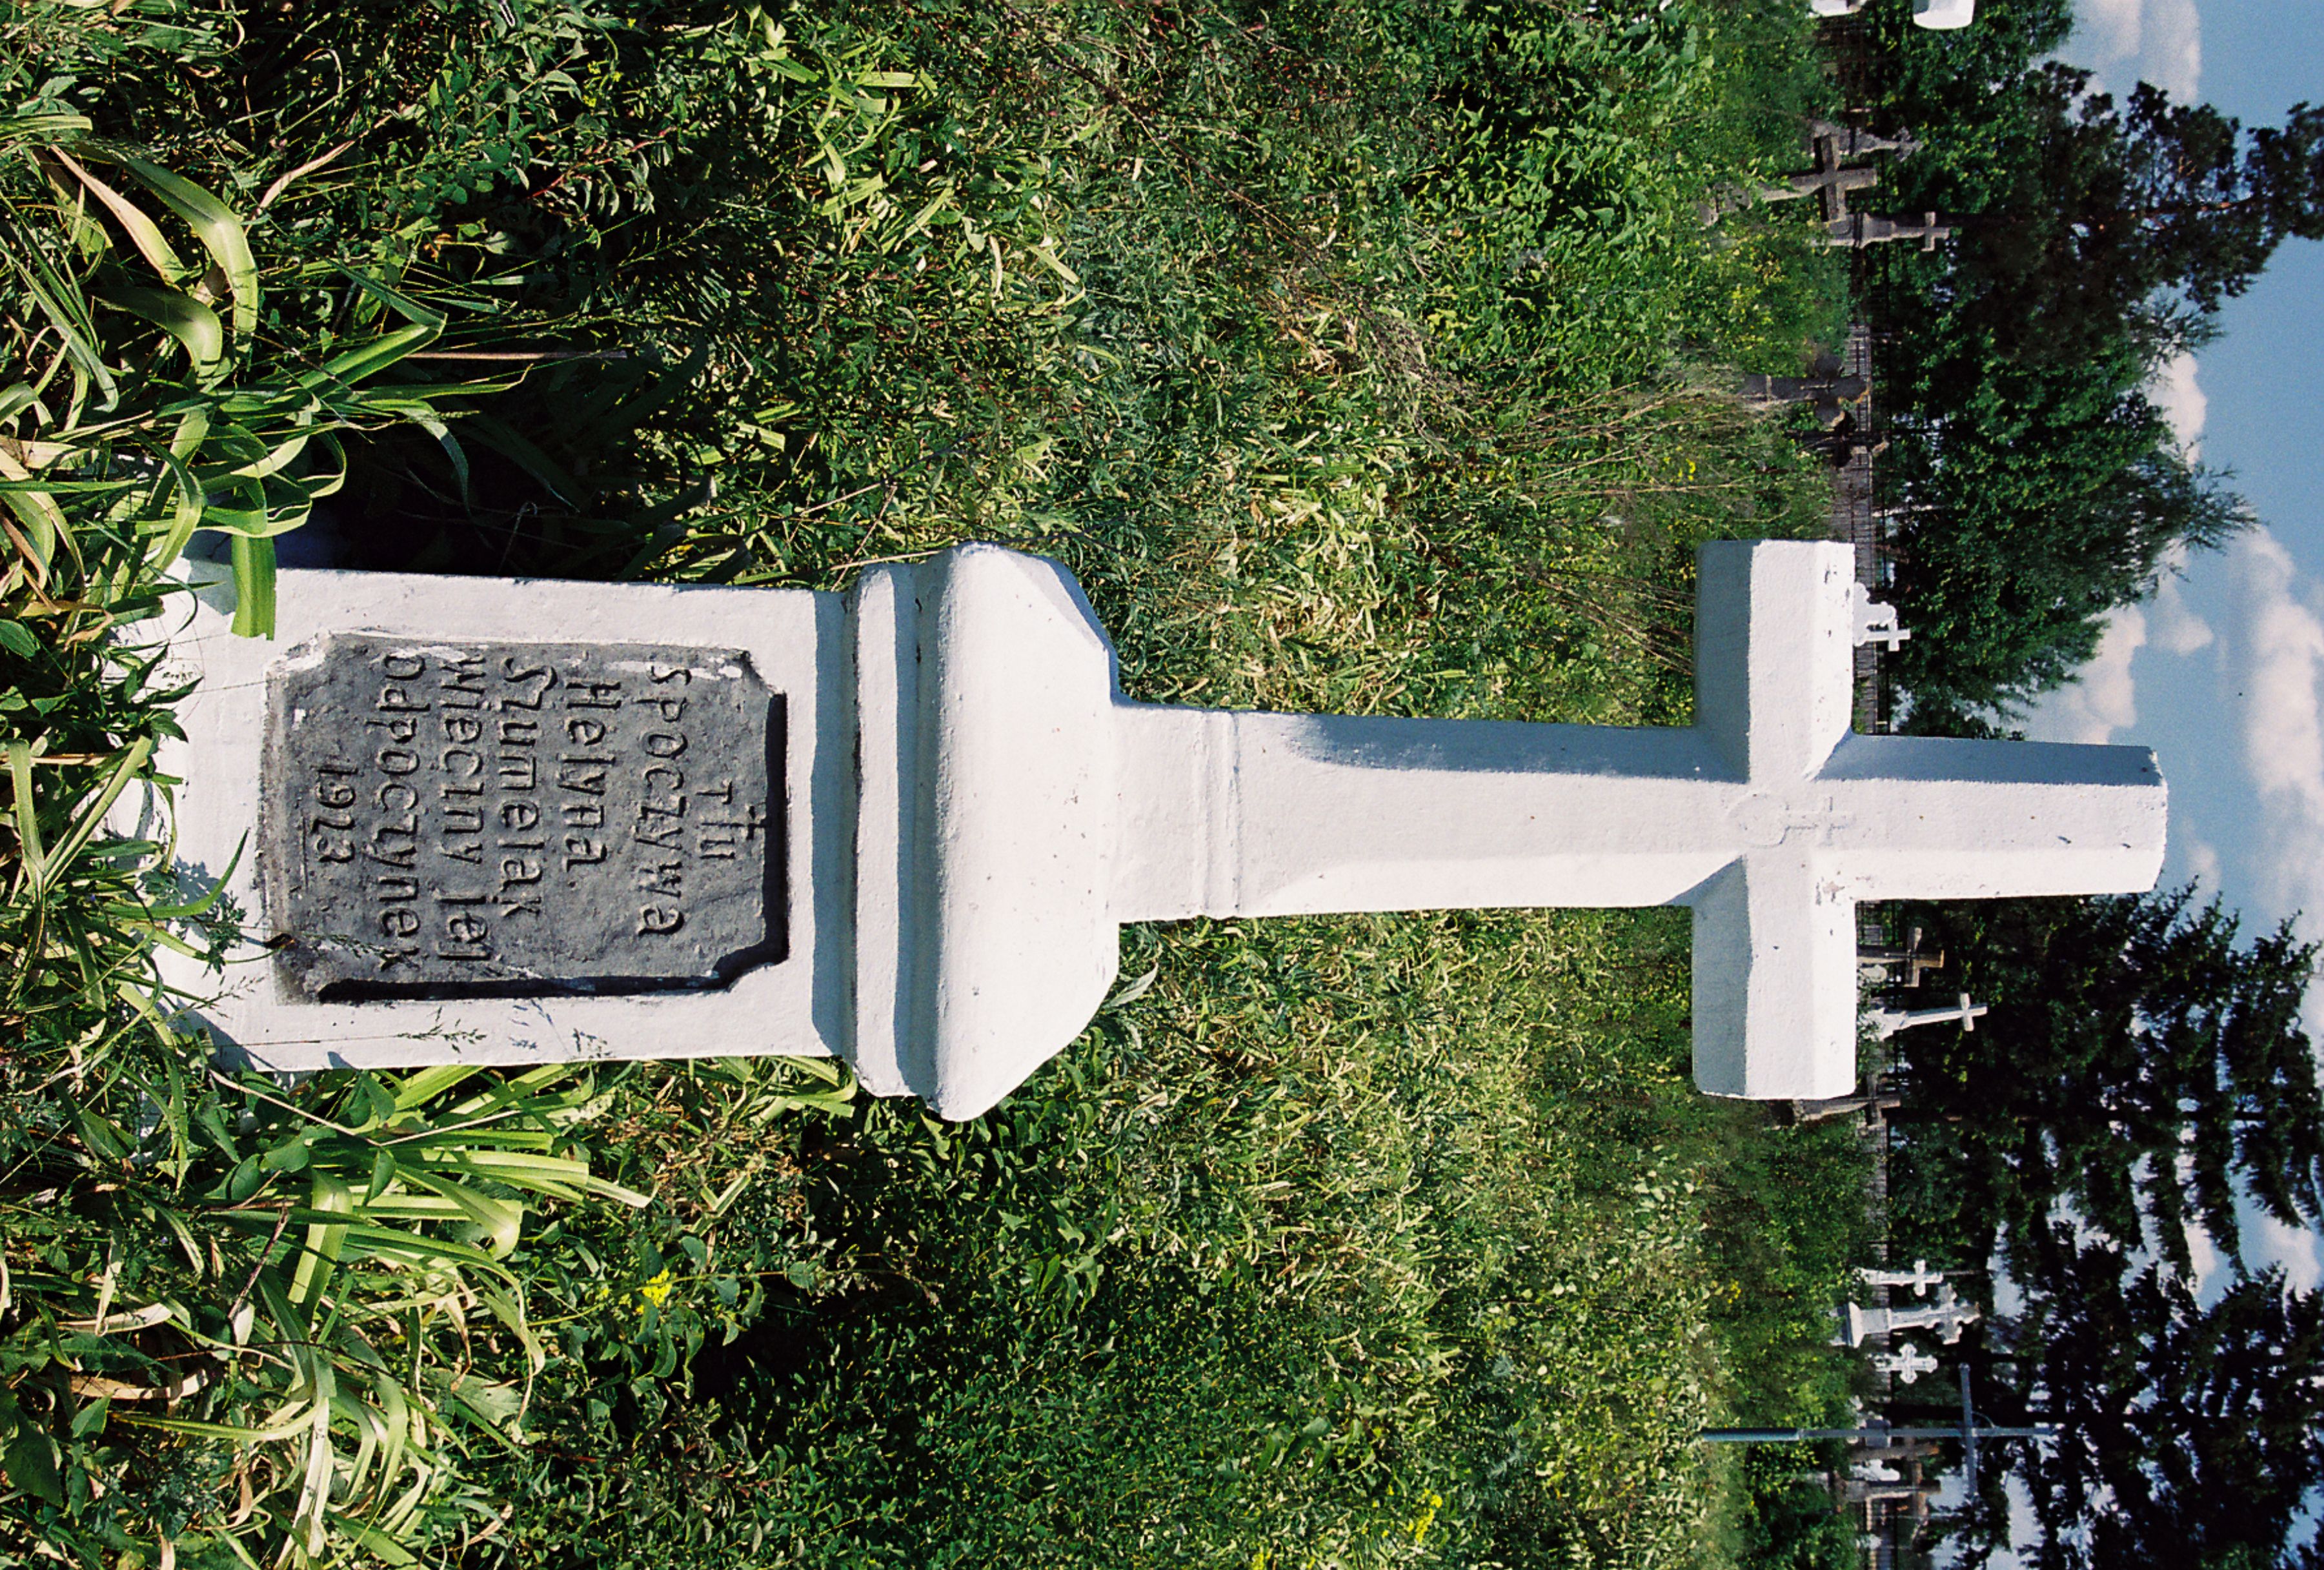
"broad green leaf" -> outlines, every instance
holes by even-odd
[[[270,1170],[283,1172],[293,1172],[304,1169],[308,1166],[310,1157],[310,1149],[302,1134],[294,1133],[263,1152],[261,1158],[262,1165]]]
[[[0,644],[20,658],[29,660],[33,658],[38,654],[39,644],[32,633],[20,623],[11,620],[0,619]]]
[[[0,146],[51,143],[61,138],[92,131],[93,124],[88,117],[76,113],[51,111],[34,113],[21,110],[0,121]]]
[[[513,1250],[521,1232],[524,1211],[521,1205],[437,1177],[423,1170],[407,1169],[404,1174],[408,1181],[454,1201],[488,1242],[487,1251],[494,1260],[504,1260]]]
[[[272,638],[275,625],[275,553],[272,540],[236,534],[230,540],[231,567],[237,599],[231,631],[237,636]]]
[[[172,499],[170,525],[150,562],[157,572],[176,562],[203,519],[206,498],[204,489],[182,457],[173,450],[158,455],[164,470],[161,483],[171,487]]]
[[[262,457],[230,472],[236,477],[263,479],[278,474],[297,459],[308,444],[311,432],[301,431],[273,446]]]
[[[32,788],[30,743],[21,738],[7,742],[5,753],[10,776],[20,860],[26,881],[36,892],[45,887],[49,863],[37,821]]]
[[[117,1161],[129,1155],[130,1147],[120,1130],[92,1109],[83,1108],[78,1112],[77,1122],[83,1143],[93,1152],[105,1159]]]
[[[214,194],[171,171],[135,158],[124,158],[121,163],[191,226],[224,274],[233,297],[233,325],[237,337],[246,337],[256,330],[259,293],[257,268],[241,222]]]
[[[384,1530],[349,1516],[335,1514],[335,1524],[382,1563],[392,1566],[417,1565],[421,1562]],[[390,1476],[394,1475],[392,1468],[384,1468]]]
[[[301,1400],[289,1405],[269,1419],[252,1425],[224,1424],[152,1416],[121,1409],[113,1414],[115,1420],[170,1432],[246,1445],[282,1440],[309,1428],[316,1403]]]
[[[476,1065],[444,1064],[421,1069],[405,1076],[394,1088],[398,1111],[411,1110],[480,1072]]]
[[[223,368],[224,327],[213,310],[180,291],[110,283],[92,287],[94,297],[162,328],[184,347],[198,378],[212,378]]]
[[[60,149],[51,148],[48,153],[67,168],[120,222],[135,247],[166,282],[174,288],[186,281],[190,272],[149,216]]]
[[[29,1426],[20,1428],[0,1454],[8,1480],[14,1487],[60,1509],[66,1503],[53,1444],[47,1434]]]
[[[298,1303],[313,1304],[321,1295],[339,1256],[346,1230],[344,1225],[318,1224],[308,1227],[305,1246],[293,1274],[290,1297]],[[326,1214],[347,1214],[355,1208],[350,1186],[319,1171],[310,1178],[310,1205],[313,1210]]]
[[[0,477],[10,483],[0,487],[0,499],[25,527],[19,539],[20,552],[27,556],[36,581],[44,584],[53,566],[58,547],[64,544],[70,553],[71,537],[69,521],[54,498],[54,492],[72,489],[70,483],[34,482],[30,473],[5,452],[0,452]]]
[[[243,1158],[230,1172],[226,1184],[226,1197],[229,1204],[241,1204],[256,1193],[264,1180],[266,1174],[261,1165],[259,1157],[254,1154]]]
[[[316,391],[330,381],[351,385],[389,366],[436,339],[440,328],[424,324],[414,324],[395,329],[334,356],[316,371],[306,373],[299,379],[301,385]]]

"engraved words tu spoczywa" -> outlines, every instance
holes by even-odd
[[[782,707],[739,651],[669,645],[458,642],[336,633],[296,655],[272,677],[261,824],[278,977],[294,993],[312,998],[632,991],[715,984],[781,955],[780,815],[769,782],[781,778]]]

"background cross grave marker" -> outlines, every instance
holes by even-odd
[[[303,831],[251,834],[306,811],[312,781],[261,743],[290,693],[315,756],[369,768],[375,671],[338,697],[300,687],[317,648],[344,635],[360,651],[483,645],[527,626],[589,626],[603,641],[559,657],[624,659],[646,678],[683,670],[705,697],[728,693],[733,734],[689,740],[688,813],[698,885],[725,891],[734,919],[702,953],[659,968],[632,964],[622,945],[663,941],[655,928],[566,963],[553,923],[495,984],[414,996],[348,995],[364,951],[349,943],[318,987],[294,965],[237,966],[225,981],[174,958],[172,980],[247,1057],[273,1067],[774,1052],[844,1056],[876,1094],[919,1094],[948,1118],[979,1114],[1079,1034],[1113,984],[1122,921],[1443,908],[1682,904],[1692,909],[1695,1071],[1703,1090],[1754,1097],[1831,1098],[1854,1086],[1858,1021],[1855,910],[1859,900],[2105,892],[2150,887],[2162,860],[2164,790],[2144,749],[1857,735],[1849,728],[1852,649],[1865,627],[1847,545],[1766,541],[1709,544],[1700,553],[1695,725],[1634,728],[1206,711],[1130,703],[1116,689],[1111,649],[1073,578],[1054,563],[983,546],[867,571],[852,594],[284,573],[281,650],[230,636],[212,605],[180,643],[200,684],[184,709],[179,845],[190,870],[226,868],[253,841],[228,889],[265,933],[329,937],[292,891]],[[668,734],[608,725],[589,731],[620,772],[669,794]],[[611,825],[610,858],[659,880],[642,817]],[[590,892],[576,883],[569,919],[619,915],[659,885]],[[362,784],[382,808],[403,806],[400,758]],[[427,738],[447,782],[466,777],[450,733]],[[390,867],[346,896],[377,902]]]

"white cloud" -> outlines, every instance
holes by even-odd
[[[2232,1284],[2234,1276],[2232,1262],[2218,1248],[2208,1230],[2197,1223],[2189,1223],[2183,1227],[2191,1267],[2191,1281],[2199,1302],[2206,1307],[2215,1304]]]
[[[2102,67],[2136,57],[2143,46],[2143,0],[2082,0],[2077,10],[2077,29],[2092,47],[2089,53]]]
[[[2148,0],[2145,8],[2145,46],[2143,51],[2142,76],[2181,101],[2192,101],[2198,90],[2201,73],[2200,16],[2194,0]]]
[[[2183,657],[2212,645],[2216,641],[2216,631],[2187,604],[2176,577],[2165,575],[2151,605],[2147,628],[2155,645],[2172,655]]]
[[[2208,399],[2199,382],[2199,365],[2191,354],[2178,354],[2160,366],[2145,388],[2147,396],[2169,420],[2176,438],[2191,460],[2200,461],[2201,439],[2208,417]]]
[[[2133,605],[2110,612],[2097,652],[2070,683],[2043,695],[2025,716],[2024,732],[2032,739],[2102,744],[2137,720],[2136,697],[2132,667],[2136,651],[2148,641],[2147,618],[2142,608]]]
[[[2096,69],[2101,88],[2124,92],[2138,79],[2149,80],[2182,101],[2191,99],[2197,91],[2201,73],[2201,15],[2194,0],[2080,0],[2077,7],[2077,33],[2070,54]]]
[[[2324,926],[2324,619],[2314,607],[2316,589],[2272,531],[2259,527],[2236,537],[2226,553],[2236,608],[2225,662],[2234,695],[2245,769],[2259,798],[2255,821],[2245,826],[2262,850],[2252,857],[2272,918],[2307,910],[2313,926]]]
[[[2201,883],[2207,895],[2218,893],[2222,886],[2222,863],[2220,854],[2215,845],[2181,830],[2177,836],[2173,847],[2182,861],[2186,876]]]
[[[2324,1241],[2313,1231],[2288,1226],[2272,1216],[2255,1209],[2239,1219],[2245,1233],[2242,1253],[2246,1262],[2255,1268],[2279,1263],[2284,1268],[2287,1284],[2301,1291],[2313,1291],[2324,1279]]]

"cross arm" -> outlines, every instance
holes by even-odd
[[[1852,894],[1860,900],[1977,899],[2007,895],[2080,895],[2152,888],[2163,857],[2167,793],[2152,753],[2144,748],[1975,740],[1849,735],[1820,775],[1847,820],[1832,836]]]

